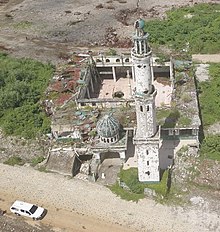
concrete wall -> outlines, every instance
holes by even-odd
[[[153,136],[156,132],[156,115],[155,102],[156,90],[152,95],[145,99],[141,98],[140,99],[136,98],[136,110],[137,124],[136,137],[139,138],[147,138]]]
[[[150,143],[148,144],[137,144],[136,147],[136,153],[138,161],[138,171],[139,181],[144,182],[156,182],[160,181],[159,161],[159,155],[158,148],[159,144],[154,143]]]

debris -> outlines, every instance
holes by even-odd
[[[3,216],[6,212],[6,210],[4,210],[0,209],[0,216]]]
[[[150,189],[148,188],[144,188],[144,195],[150,197],[155,197],[156,195],[156,194],[155,190]]]
[[[202,197],[198,196],[199,197],[193,196],[195,197],[190,198],[190,202],[195,205],[200,205],[200,206],[204,204],[204,199]]]

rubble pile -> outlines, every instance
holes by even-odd
[[[1,142],[0,147],[0,162],[4,162],[4,161],[8,160],[8,158],[13,156],[17,156],[21,157],[24,161],[30,162],[33,158],[41,156],[46,156],[50,147],[50,141],[49,141],[45,138],[41,138],[34,140],[32,140],[28,141],[23,138],[19,138],[14,136],[4,136],[2,132],[0,130],[0,138]]]
[[[109,27],[106,29],[105,40],[106,46],[112,46],[116,45],[116,44],[118,41],[119,40],[117,34],[116,29],[113,28],[113,27]]]
[[[195,175],[199,174],[198,165],[199,167],[200,160],[198,159],[199,155],[198,152],[198,148],[196,145],[195,147],[191,146],[183,146],[176,154],[175,160],[173,168],[173,180],[176,185],[181,186],[182,190],[186,193],[188,191],[187,187],[189,182],[193,181]]]
[[[132,46],[132,42],[130,38],[119,38],[118,34],[117,33],[115,28],[111,27],[110,27],[106,29],[105,40],[104,45],[107,46],[112,47],[129,48]]]
[[[218,161],[208,160],[204,160],[198,168],[200,172],[200,174],[199,176],[195,178],[195,182],[200,185],[206,185],[218,191],[220,190],[220,164]]]

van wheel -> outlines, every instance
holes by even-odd
[[[38,220],[35,218],[33,218],[33,220]]]
[[[15,213],[15,215],[20,216],[20,214],[19,213]]]

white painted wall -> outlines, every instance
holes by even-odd
[[[136,102],[136,112],[137,122],[136,137],[143,138],[147,138],[151,137],[155,134],[157,129],[156,124],[156,119],[155,100],[155,95],[150,97],[146,99],[136,99],[135,104]],[[141,111],[142,109],[143,111],[143,112]]]
[[[152,82],[152,78],[151,63],[151,53],[149,53],[149,56],[143,57],[138,57],[132,56],[133,63],[134,67],[134,72],[136,83],[136,92],[138,93],[142,93],[151,89]]]
[[[160,180],[159,161],[159,155],[158,148],[158,144],[152,144],[148,143],[150,144],[137,144],[136,146],[136,150],[138,162],[138,173],[139,181],[144,182],[159,182]]]

